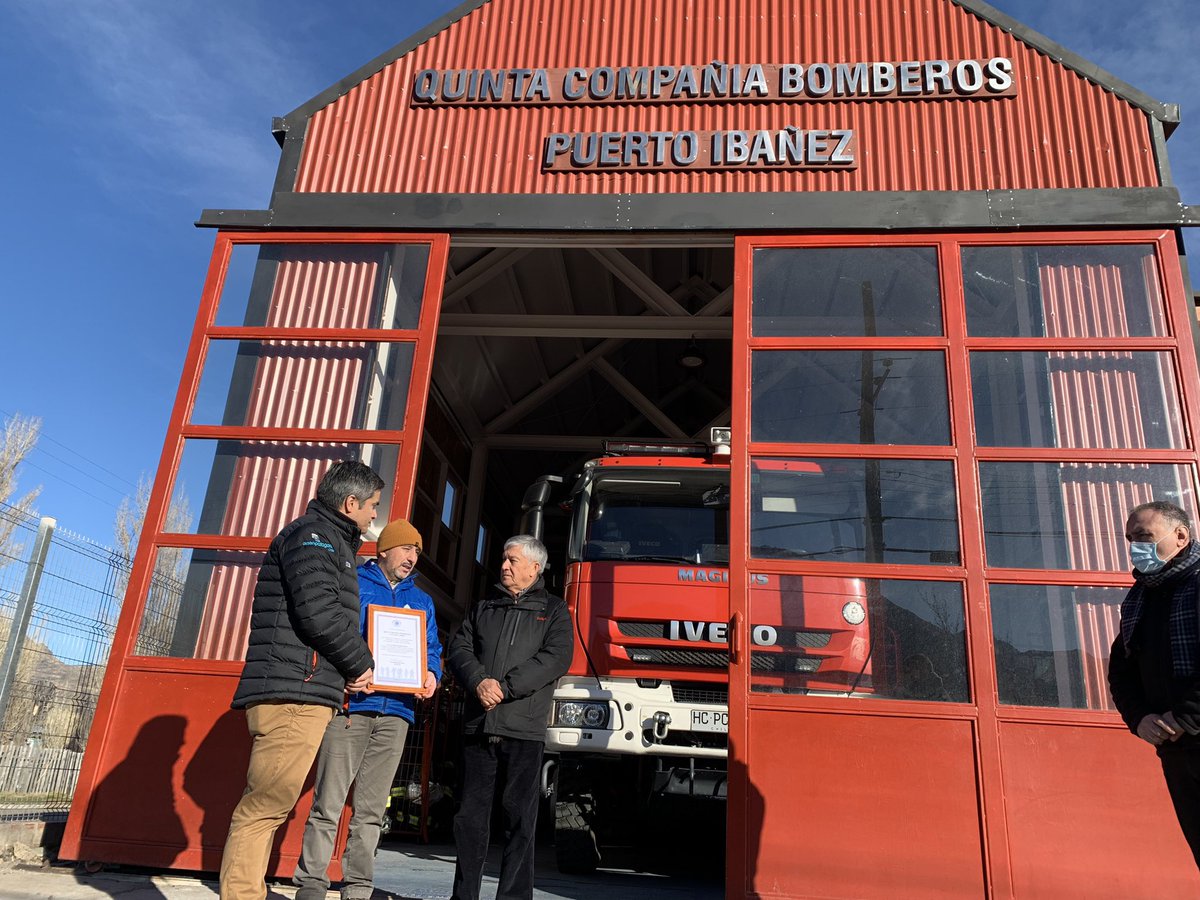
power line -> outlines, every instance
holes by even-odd
[[[25,459],[24,464],[40,470],[53,477],[58,482],[69,486],[106,505],[110,505],[113,501],[98,496],[81,486],[62,477],[40,465]]]
[[[32,451],[41,453],[49,457],[59,463],[79,473],[92,480],[92,482],[122,496],[126,496],[126,492],[120,488],[114,486],[98,479],[89,473],[77,466],[41,448],[35,446]]]
[[[75,450],[68,445],[54,438],[42,430],[39,434],[39,441],[43,439],[63,448],[70,453],[98,469],[112,476],[121,482],[135,489],[137,485],[121,475],[96,462],[87,456]],[[0,414],[10,419],[16,416],[12,413],[0,408]],[[71,465],[43,449],[42,452],[67,465]],[[83,474],[87,475],[88,473],[75,469]]]

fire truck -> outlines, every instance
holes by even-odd
[[[547,769],[543,787],[553,803],[556,856],[560,871],[576,873],[594,871],[611,845],[653,846],[654,834],[636,834],[638,823],[656,822],[655,810],[725,800],[728,732],[729,429],[715,429],[710,444],[605,444],[605,456],[588,461],[560,507],[567,511],[563,592],[575,622],[575,652],[570,671],[557,683],[547,735]],[[867,634],[867,603],[861,580],[750,573],[752,608],[759,617],[750,626],[753,689],[779,692],[856,694],[871,692],[871,656]],[[776,470],[760,470],[758,492],[762,504],[795,503],[804,486],[823,477],[818,464],[780,461]],[[561,478],[546,475],[529,488],[523,502],[523,531],[543,537],[544,511]],[[551,548],[561,546],[562,534],[544,536]]]

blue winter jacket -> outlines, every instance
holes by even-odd
[[[373,604],[424,610],[426,619],[427,667],[440,682],[442,672],[442,647],[439,637],[433,601],[429,595],[416,585],[416,574],[412,574],[393,588],[375,561],[371,560],[357,567],[360,601],[360,627],[366,636],[366,615],[368,607]],[[372,694],[357,693],[349,700],[349,713],[368,711],[401,717],[410,723],[414,722],[416,698],[410,694],[387,693],[378,691]]]

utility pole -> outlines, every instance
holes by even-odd
[[[864,464],[865,471],[864,502],[867,522],[864,536],[866,562],[883,562],[884,542],[880,459],[865,459]],[[860,443],[872,446],[875,442],[875,403],[890,372],[891,360],[884,359],[885,372],[877,378],[874,373],[875,351],[868,348],[862,352],[860,375]],[[876,316],[872,282],[864,281],[861,287],[861,293],[865,336],[877,337]]]

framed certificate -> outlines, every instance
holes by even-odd
[[[426,617],[423,610],[372,604],[367,608],[367,639],[375,662],[373,686],[376,690],[397,693],[414,693],[423,690],[427,670],[426,649]]]

